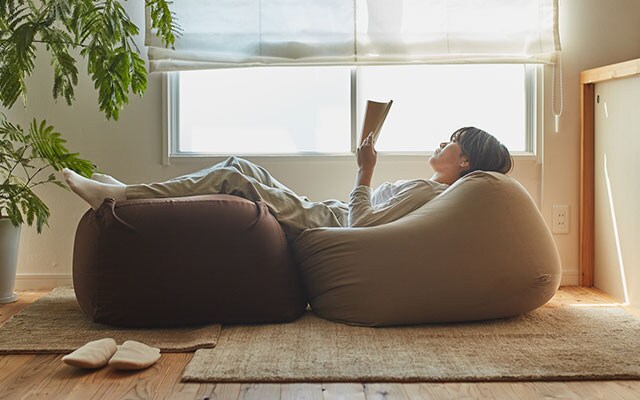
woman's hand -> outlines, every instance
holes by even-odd
[[[357,164],[359,168],[356,185],[363,185],[370,186],[377,159],[377,153],[374,147],[373,140],[373,133],[370,133],[356,151]]]

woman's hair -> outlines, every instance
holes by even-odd
[[[492,135],[480,129],[473,127],[464,127],[455,131],[451,136],[451,140],[456,141],[461,148],[463,152],[468,158],[470,168],[462,173],[461,177],[476,170],[491,171],[499,172],[505,174],[511,171],[513,164],[509,150]]]

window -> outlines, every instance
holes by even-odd
[[[348,152],[350,148],[350,67],[274,67],[273,68],[227,69],[187,72],[180,72],[177,76],[179,88],[179,100],[171,99],[177,104],[178,134],[174,136],[177,153],[252,154],[293,154],[309,152],[328,153]]]
[[[532,146],[528,146],[527,117],[528,99],[526,87],[527,79],[525,68],[522,64],[488,65],[484,64],[466,65],[399,66],[395,67],[367,67],[359,69],[357,77],[358,106],[363,107],[366,99],[395,99],[376,146],[379,151],[405,152],[410,151],[431,151],[457,129],[464,126],[476,126],[496,136],[512,151],[531,151]],[[361,119],[365,109],[359,108],[356,113]]]
[[[412,153],[431,151],[459,127],[473,125],[494,134],[514,153],[532,152],[535,96],[535,66],[520,64],[462,64],[456,65],[380,66],[354,67],[280,67],[225,69],[169,73],[170,143],[170,155],[185,156],[191,155],[326,154],[347,154],[355,149],[367,99],[386,101],[393,99],[394,103],[376,147],[379,152]]]

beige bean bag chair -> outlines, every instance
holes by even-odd
[[[294,249],[312,309],[322,318],[357,325],[379,326],[480,320],[509,317],[530,311],[546,303],[557,291],[561,277],[560,259],[552,237],[538,209],[525,189],[514,179],[501,174],[476,171],[459,180],[435,199],[399,220],[382,226],[361,228],[322,228],[306,230],[294,243]]]

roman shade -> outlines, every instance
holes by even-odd
[[[183,31],[176,40],[174,49],[166,49],[151,27],[149,14],[147,18],[146,40],[151,71],[165,71],[279,65],[378,65],[444,63],[553,63],[556,52],[560,50],[558,30],[557,0],[292,0],[179,0],[170,6]]]

